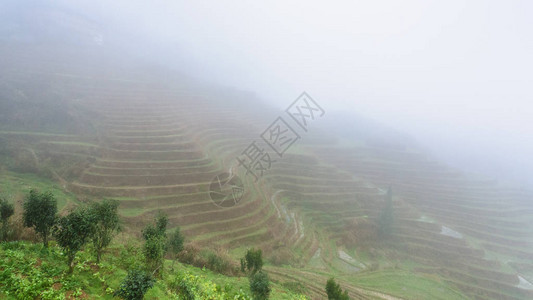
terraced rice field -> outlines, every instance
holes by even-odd
[[[526,191],[500,187],[495,181],[475,178],[442,165],[413,150],[365,145],[343,146],[332,136],[310,135],[275,163],[259,182],[245,176],[245,194],[237,206],[226,208],[217,207],[208,197],[208,186],[215,175],[229,170],[234,160],[251,141],[255,140],[278,112],[247,101],[245,95],[237,93],[223,96],[214,90],[162,83],[143,73],[98,72],[90,67],[77,67],[55,61],[42,61],[23,72],[22,80],[31,74],[39,76],[52,65],[57,72],[47,73],[51,81],[72,96],[73,110],[91,111],[94,134],[71,134],[1,131],[0,136],[20,143],[35,156],[35,164],[70,158],[79,162],[77,171],[68,176],[59,168],[52,168],[53,177],[68,191],[83,199],[115,198],[121,201],[120,209],[128,233],[135,234],[160,210],[168,214],[171,227],[179,225],[188,238],[206,246],[224,246],[238,257],[246,247],[261,247],[272,262],[279,254],[287,257],[277,266],[266,267],[274,280],[303,282],[316,298],[324,297],[323,287],[328,277],[336,276],[355,299],[375,299],[418,298],[433,293],[431,298],[452,299],[525,299],[533,297],[533,292],[527,282],[533,282],[533,195]],[[389,241],[368,246],[348,242],[346,232],[359,230],[354,224],[373,224],[384,205],[385,190],[390,186],[394,192],[395,232]],[[416,277],[427,286],[420,289],[403,280]],[[382,263],[376,270],[370,267],[376,260]],[[370,281],[382,275],[383,283]],[[26,60],[19,57],[18,63],[25,66]]]
[[[379,186],[392,186],[395,192],[395,205],[398,211],[403,213],[397,215],[398,229],[394,235],[399,242],[395,246],[404,256],[428,266],[420,271],[432,274],[438,274],[450,282],[478,298],[515,299],[531,297],[531,290],[520,288],[518,274],[520,270],[531,271],[528,267],[533,259],[533,238],[531,196],[526,191],[500,188],[495,181],[473,178],[426,159],[424,155],[389,149],[355,148],[340,159],[335,154],[335,149],[317,149],[317,154],[338,167],[356,176]],[[401,207],[414,208],[402,212]]]

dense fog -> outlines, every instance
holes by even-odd
[[[304,90],[313,96],[333,119],[341,111],[344,118],[350,119],[350,113],[370,119],[411,136],[436,157],[458,168],[483,173],[514,185],[531,188],[533,184],[533,89],[533,44],[532,3],[525,1],[296,1],[243,2],[239,1],[146,1],[128,0],[106,1],[3,1],[0,5],[0,46],[12,43],[73,43],[132,55],[141,61],[155,63],[204,80],[248,91],[282,109]],[[339,126],[349,126],[350,122],[339,122]]]

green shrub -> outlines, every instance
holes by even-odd
[[[53,235],[57,241],[58,245],[62,248],[66,255],[69,268],[68,274],[73,273],[74,263],[74,259],[77,252],[81,250],[84,245],[88,242],[94,231],[92,215],[85,209],[78,209],[58,219],[53,229]]]
[[[95,250],[97,264],[99,263],[104,249],[109,245],[114,236],[120,229],[118,210],[119,202],[116,200],[112,200],[104,199],[101,203],[92,203],[88,211],[93,221],[93,234],[90,236]]]
[[[57,207],[57,201],[51,192],[39,193],[32,189],[26,198],[23,205],[24,210],[23,213],[23,221],[25,227],[33,227],[35,231],[41,236],[45,247],[48,247],[48,238],[51,232],[52,227],[56,221]]]
[[[244,259],[241,259],[241,270],[245,270],[249,272],[249,274],[253,275],[257,272],[261,271],[263,264],[262,254],[262,250],[258,249],[256,250],[252,248],[253,249],[248,249],[245,255]]]
[[[347,300],[351,299],[349,298],[347,290],[344,291],[344,294],[339,284],[335,282],[334,278],[330,278],[327,282],[326,287],[326,292],[329,300]]]
[[[174,266],[175,259],[176,261],[178,256],[178,255],[183,249],[184,251],[184,236],[182,235],[179,227],[177,227],[172,233],[169,238],[167,247],[169,252],[171,253],[173,258],[173,262],[172,266]]]
[[[269,278],[267,274],[262,271],[258,271],[250,277],[249,282],[250,280],[250,289],[252,293],[254,300],[261,300],[268,299],[271,291]]]
[[[234,275],[239,273],[237,265],[234,262],[224,249],[217,249],[214,251],[209,250],[205,252],[205,256],[207,261],[206,267],[213,271],[221,274],[230,275]]]
[[[168,223],[168,219],[166,215],[160,214],[155,218],[155,224],[148,224],[142,232],[143,237],[145,240],[143,251],[146,263],[146,267],[155,274],[161,274],[163,265],[164,256],[167,250],[167,243],[166,228]]]
[[[158,236],[152,236],[146,240],[143,248],[143,252],[146,264],[147,269],[155,274],[159,274],[163,265],[164,251],[165,253],[164,247],[165,241],[164,237]]]
[[[228,262],[225,261],[214,253],[210,253],[208,257],[208,268],[216,272],[220,273],[224,271],[228,266]]]
[[[114,295],[126,300],[142,300],[145,294],[149,289],[153,287],[155,281],[151,275],[142,270],[138,269],[134,269],[129,271],[126,277],[122,282],[118,290],[114,294]]]
[[[4,198],[0,198],[0,218],[1,222],[0,235],[0,241],[2,241],[6,240],[9,234],[10,229],[9,226],[9,219],[14,213],[14,206],[5,199]]]

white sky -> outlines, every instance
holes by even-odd
[[[174,50],[200,76],[255,92],[261,97],[271,100],[282,108],[305,89],[328,111],[350,110],[386,123],[420,138],[436,148],[448,149],[447,156],[468,152],[470,157],[478,151],[488,151],[501,158],[510,157],[523,166],[525,161],[533,168],[533,51],[533,1],[488,0],[404,1],[173,1],[150,0],[79,1],[55,0],[136,34],[142,42],[148,36],[160,47],[169,47],[168,60],[171,65]]]

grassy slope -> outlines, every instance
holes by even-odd
[[[0,244],[0,299],[32,299],[36,297],[43,299],[64,299],[64,297],[99,299],[113,299],[113,293],[119,286],[121,281],[126,275],[127,266],[135,263],[134,259],[139,259],[138,252],[134,254],[123,245],[115,245],[99,265],[94,263],[94,258],[89,250],[80,252],[77,257],[77,265],[72,275],[66,275],[66,264],[59,248],[52,242],[51,246],[48,251],[44,251],[41,245],[24,242],[13,242]],[[247,277],[232,277],[216,274],[211,271],[177,263],[172,267],[172,263],[167,260],[165,264],[165,274],[163,279],[158,280],[152,289],[146,294],[145,299],[169,299],[177,297],[171,291],[169,284],[179,272],[200,276],[202,283],[216,284],[216,288],[226,295],[223,299],[232,299],[241,289],[245,294],[250,295]],[[303,299],[300,295],[293,292],[281,284],[272,283],[272,290],[271,299]]]
[[[56,183],[49,179],[33,174],[24,174],[7,171],[0,171],[0,194],[4,195],[8,200],[19,202],[26,196],[31,189],[36,189],[42,192],[47,191],[52,192],[58,202],[58,210],[60,211],[64,208],[79,203],[74,195],[67,192]]]

